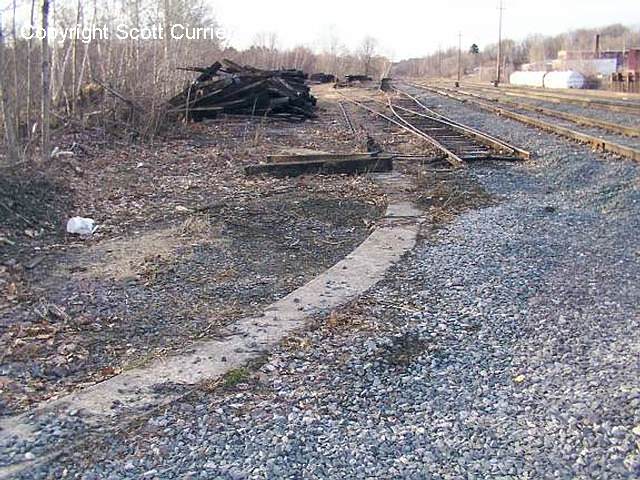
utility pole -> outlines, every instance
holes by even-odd
[[[503,0],[500,0],[498,10],[499,8],[499,18],[498,41],[497,53],[496,72],[496,86],[500,83],[501,77],[501,73],[502,63],[501,59],[502,55],[502,24],[504,7],[503,6]]]
[[[458,36],[459,38],[459,43],[457,63],[457,81],[456,86],[459,86],[461,79],[461,56],[462,40],[461,42],[462,36],[462,32],[459,32]]]

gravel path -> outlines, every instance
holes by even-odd
[[[638,229],[640,225],[639,168],[632,163],[591,153],[587,148],[508,120],[440,99],[448,115],[533,150],[539,158],[526,164],[475,164],[468,175],[496,201],[462,214],[425,232],[425,239],[387,278],[356,303],[319,321],[319,327],[281,345],[255,372],[227,378],[224,390],[203,391],[155,415],[137,428],[110,439],[102,450],[84,451],[22,478],[135,479],[208,478],[435,478],[458,479],[594,478],[625,479],[640,478],[640,302]]]

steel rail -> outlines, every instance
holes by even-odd
[[[514,88],[497,88],[484,85],[478,85],[474,83],[461,85],[460,90],[469,89],[481,92],[488,95],[498,95],[501,97],[511,97],[515,100],[522,99],[551,103],[556,105],[560,105],[564,103],[573,104],[584,107],[610,110],[618,113],[635,114],[640,114],[640,102],[619,100],[619,101],[602,99],[584,96],[574,96],[570,94],[560,95],[548,92],[542,89],[538,90],[522,90]],[[436,83],[437,87],[448,88],[447,86]]]
[[[570,103],[586,107],[593,107],[601,109],[624,113],[640,113],[640,104],[632,103],[626,103],[622,101],[612,101],[596,98],[578,98],[574,96],[547,92],[542,90],[538,91],[502,89],[500,93],[504,95],[523,98],[542,100],[557,104]],[[476,87],[481,88],[489,89],[492,87]]]
[[[406,96],[412,100],[423,109],[438,119],[449,124],[454,128],[458,129],[464,134],[472,137],[484,144],[496,149],[509,151],[513,155],[522,159],[531,159],[531,153],[490,135],[480,131],[474,128],[455,121],[433,110],[422,103],[419,99],[405,91],[395,87],[396,91]],[[422,116],[426,116],[425,114],[401,107],[399,107],[414,114]]]
[[[461,89],[454,90],[446,87],[438,87],[451,93],[456,92],[463,95],[492,102],[501,103],[520,109],[558,118],[569,121],[580,125],[599,128],[615,133],[631,137],[640,137],[640,128],[631,127],[579,115],[551,109],[534,105],[526,104],[507,99],[483,95]],[[500,91],[497,95],[503,95]],[[472,90],[476,87],[471,87]]]
[[[504,155],[503,153],[502,142],[495,145],[491,142],[484,142],[483,140],[482,144],[500,152],[500,155],[493,154],[468,156],[465,155],[461,157],[464,160],[496,159],[497,160],[511,160],[509,161],[517,160],[530,159],[530,153],[526,151],[518,149],[515,153],[510,147]],[[409,113],[408,114],[424,118],[428,120],[433,120],[433,117],[400,105],[395,105],[391,106],[392,111],[396,109]],[[398,116],[397,112],[393,112]]]
[[[554,88],[544,88],[545,93],[554,94],[570,95],[579,98],[596,98],[605,100],[622,101],[630,102],[633,104],[640,103],[640,93],[630,92],[623,92],[603,90],[581,89],[570,89],[570,90]],[[529,91],[537,91],[541,87],[530,87],[505,83],[501,83],[498,89],[520,91],[526,92]],[[480,82],[467,80],[461,84],[481,87],[488,87],[488,85]],[[488,88],[496,88],[492,86]]]
[[[465,165],[463,159],[439,142],[415,127],[405,120],[401,118],[402,122],[380,112],[339,92],[338,93],[348,101],[353,104],[368,111],[409,132],[426,141],[436,148],[444,153],[447,161],[456,168],[463,168]]]
[[[545,121],[537,119],[503,108],[474,99],[462,98],[437,88],[416,84],[412,84],[418,88],[450,98],[460,102],[469,102],[481,108],[521,122],[565,137],[579,142],[588,144],[598,151],[613,153],[636,161],[640,161],[640,150],[613,142],[608,140],[564,127],[561,127]]]
[[[387,103],[377,98],[370,98],[374,102],[384,104],[393,114],[395,119],[350,98],[341,94],[346,99],[396,124],[400,123],[406,129],[426,140],[445,154],[446,158],[457,166],[463,165],[465,160],[497,159],[502,160],[515,160],[528,159],[532,156],[526,151],[471,127],[462,124],[446,117],[430,109],[409,93],[394,87],[395,91],[400,93],[409,99],[412,103],[420,106],[425,111],[418,111],[395,103],[391,96],[387,95]],[[416,126],[416,121],[425,124]],[[413,120],[405,117],[414,116]],[[430,133],[424,129],[434,132]]]
[[[356,130],[342,102],[338,102],[338,105],[342,113],[344,119],[351,132],[351,133],[355,134]]]
[[[598,91],[583,89],[554,89],[505,84],[502,84],[497,88],[493,86],[472,81],[466,81],[461,83],[462,88],[471,86],[471,87],[491,90],[492,91],[499,91],[504,94],[511,92],[515,93],[536,95],[565,100],[567,99],[625,108],[640,109],[640,94],[627,94],[623,97],[617,98],[603,95]]]

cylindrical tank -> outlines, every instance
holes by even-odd
[[[516,71],[511,74],[509,80],[511,85],[516,85],[538,87],[544,87],[544,80],[546,73],[545,71]]]
[[[585,79],[583,75],[578,72],[569,70],[570,71],[557,71],[549,72],[544,78],[544,88],[561,89],[579,89],[584,87]]]

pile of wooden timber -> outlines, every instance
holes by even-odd
[[[368,76],[364,75],[345,75],[344,80],[338,82],[333,86],[336,88],[342,88],[354,86],[358,86],[364,83],[371,82],[372,78]]]
[[[392,82],[392,78],[388,77],[382,78],[380,88],[383,91],[392,91],[393,89]]]
[[[310,81],[312,82],[321,84],[326,83],[332,83],[336,81],[336,77],[332,74],[328,74],[320,72],[321,73],[315,73],[310,76]]]
[[[207,118],[214,118],[220,113],[277,117],[296,121],[315,117],[314,111],[317,100],[310,93],[310,89],[305,83],[307,76],[302,71],[290,69],[269,71],[246,66],[241,66],[229,60],[224,60],[207,67],[187,67],[181,69],[200,73],[197,79],[179,94],[169,100],[169,112],[180,115],[185,118],[197,121]]]
[[[359,82],[363,82],[372,81],[372,77],[365,75],[361,75],[357,74],[359,75],[347,75],[346,74],[345,79],[348,83]]]

